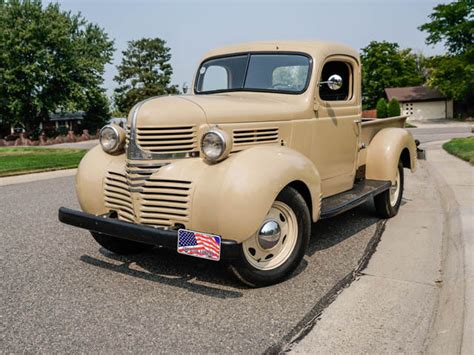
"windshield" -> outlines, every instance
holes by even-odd
[[[247,54],[216,58],[204,61],[198,71],[195,89],[196,93],[209,93],[231,91],[258,91],[275,92],[297,94],[305,91],[309,82],[311,66],[311,60],[308,56],[301,54],[263,54]]]

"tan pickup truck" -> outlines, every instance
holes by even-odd
[[[113,124],[101,129],[100,145],[91,150],[80,163],[76,179],[76,189],[82,212],[64,208],[59,209],[59,218],[62,222],[89,230],[99,244],[110,251],[121,254],[136,253],[156,245],[173,249],[182,254],[225,262],[240,280],[253,287],[277,283],[291,274],[303,258],[310,238],[312,223],[337,215],[373,198],[376,213],[384,219],[397,214],[402,198],[405,167],[414,172],[416,164],[416,146],[411,134],[404,129],[405,117],[366,120],[361,117],[361,70],[358,52],[344,45],[314,41],[260,42],[226,47],[207,53],[198,68],[190,95],[152,97],[139,103],[131,110],[125,130]]]

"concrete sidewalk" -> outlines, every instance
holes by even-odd
[[[404,202],[398,216],[389,220],[380,242],[367,267],[351,285],[342,291],[334,302],[309,326],[314,328],[298,342],[298,336],[288,350],[298,353],[317,353],[321,354],[344,353],[417,353],[423,352],[445,354],[463,353],[473,354],[472,341],[472,270],[473,172],[472,167],[442,151],[439,145],[430,147],[427,162],[421,161],[416,175],[406,173]]]
[[[427,145],[427,156],[433,168],[433,175],[441,186],[444,207],[447,213],[450,235],[446,236],[443,250],[444,254],[443,271],[443,286],[440,293],[438,308],[427,350],[433,353],[447,353],[456,350],[462,354],[474,354],[474,198],[474,168],[467,163],[445,152],[442,148],[442,142]],[[451,346],[454,341],[458,341],[458,350]],[[458,319],[453,319],[457,315]]]

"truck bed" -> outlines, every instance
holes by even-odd
[[[396,128],[404,128],[407,116],[399,116],[395,117],[380,119],[366,118],[362,118],[361,129],[362,129],[361,134],[361,142],[367,146],[378,131],[382,129],[391,127]]]

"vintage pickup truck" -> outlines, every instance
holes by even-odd
[[[404,129],[405,117],[371,120],[361,118],[361,71],[358,53],[345,45],[314,41],[244,43],[215,50],[205,56],[197,71],[190,95],[153,97],[136,104],[129,114],[126,130],[116,125],[105,126],[100,133],[100,145],[91,150],[81,161],[76,178],[76,190],[82,212],[62,207],[58,212],[61,222],[89,230],[99,244],[110,251],[121,254],[140,252],[154,245],[171,248],[182,254],[225,262],[241,281],[251,286],[275,284],[292,274],[303,258],[310,238],[312,223],[337,215],[373,198],[376,212],[382,219],[396,215],[401,203],[404,183],[403,167],[414,171],[416,164],[416,146],[411,134]]]

